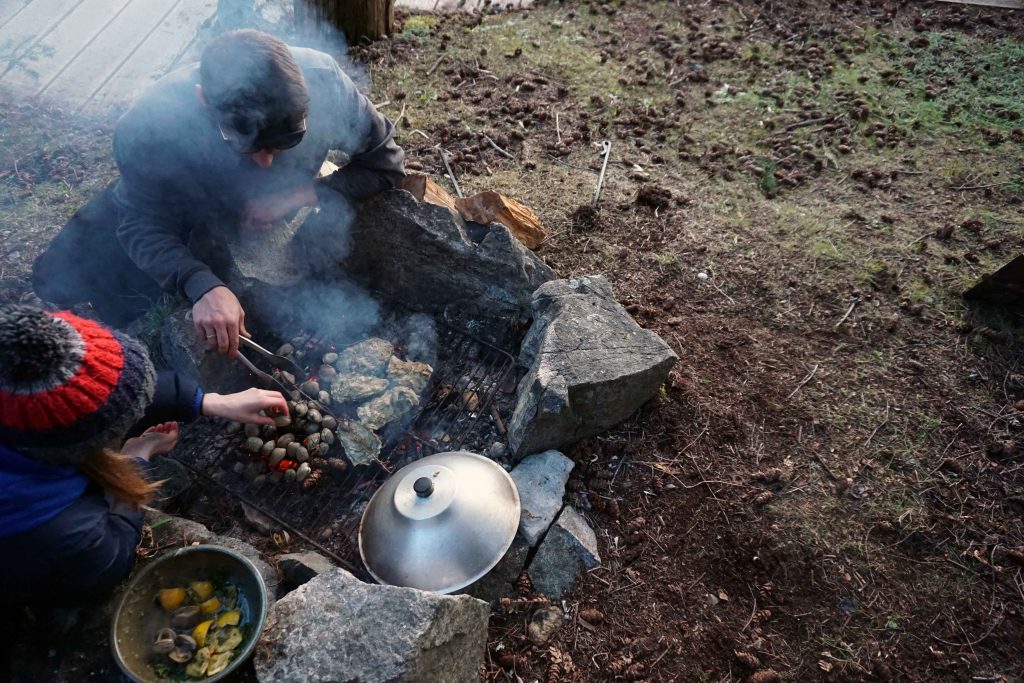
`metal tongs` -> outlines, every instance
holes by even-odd
[[[303,370],[292,360],[272,353],[252,340],[240,335],[239,340],[239,347],[243,346],[257,353],[276,367],[285,369],[289,372],[298,380],[303,374]],[[268,388],[280,390],[285,397],[289,397],[297,388],[297,384],[289,388],[286,384],[255,366],[239,349],[237,356],[238,360]]]

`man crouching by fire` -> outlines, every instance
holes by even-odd
[[[164,291],[180,294],[191,302],[196,331],[211,348],[233,356],[240,334],[246,334],[245,313],[236,295],[222,282],[226,276],[223,237],[227,231],[265,228],[305,205],[357,201],[400,184],[404,176],[404,153],[394,140],[395,126],[378,112],[329,55],[312,49],[292,47],[265,33],[242,29],[219,36],[204,50],[199,64],[180,68],[161,79],[142,95],[117,124],[112,148],[121,177],[77,212],[33,265],[33,285],[39,297],[63,306],[89,301],[103,321],[122,326],[145,312]],[[342,152],[349,162],[326,179],[314,180],[330,149]]]

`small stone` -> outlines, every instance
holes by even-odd
[[[241,504],[245,520],[253,529],[262,534],[270,536],[274,529],[274,522],[266,515],[244,502]]]
[[[702,281],[706,281],[710,278],[709,277],[708,273],[702,271],[697,273],[697,278]]]
[[[521,506],[519,533],[530,546],[535,545],[549,528],[562,507],[566,483],[574,466],[574,462],[558,451],[551,450],[524,458],[510,473],[519,491]]]
[[[338,354],[333,352],[325,354],[322,358],[322,363],[328,365],[332,365],[337,362],[338,358]]]
[[[277,558],[276,563],[285,579],[295,585],[302,585],[321,573],[329,571],[333,566],[329,560],[316,552],[306,551],[308,552],[286,554]]]
[[[538,645],[542,645],[550,639],[562,624],[564,620],[563,613],[559,607],[551,605],[537,610],[532,616],[528,625],[527,632],[530,641]]]
[[[496,460],[503,458],[507,452],[507,448],[503,442],[494,442],[488,449],[487,454],[489,458]]]
[[[541,593],[555,599],[561,599],[572,587],[578,576],[587,570],[600,566],[596,535],[583,518],[573,508],[566,506],[541,543],[528,569],[529,576],[536,590]]]

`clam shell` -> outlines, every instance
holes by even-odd
[[[322,358],[322,363],[332,365],[337,362],[338,358],[338,354],[333,352],[324,354]]]
[[[285,457],[286,453],[286,449],[278,447],[279,448],[274,448],[270,455],[268,462],[269,466],[275,466],[282,461]]]
[[[286,433],[277,438],[277,447],[282,448],[286,448],[290,444],[294,442],[296,438],[294,434],[290,433]]]
[[[230,421],[226,426],[224,430],[225,433],[231,435],[239,432],[242,427],[241,423]]]
[[[246,424],[244,427],[244,432],[246,437],[254,437],[259,436],[260,432],[260,426],[255,424]]]
[[[320,424],[324,428],[331,429],[335,429],[337,426],[337,420],[333,417],[328,415],[324,417]]]
[[[259,452],[261,456],[266,457],[270,455],[272,451],[276,448],[276,442],[273,440],[267,440],[262,446]]]
[[[280,346],[276,351],[276,355],[287,356],[294,354],[295,350],[293,345],[289,343],[285,343]]]
[[[306,479],[306,478],[310,473],[311,470],[309,464],[304,462],[299,465],[296,471],[296,480],[300,482]]]
[[[312,380],[308,380],[302,384],[300,388],[302,392],[309,396],[313,397],[317,396],[320,390],[320,386],[317,382]]]
[[[263,441],[259,437],[251,436],[246,441],[245,447],[249,452],[254,453],[259,453],[263,445]]]
[[[302,444],[296,441],[293,441],[287,445],[286,454],[288,458],[292,459],[296,459],[296,455],[302,447]]]
[[[287,427],[291,425],[292,421],[291,417],[287,415],[278,415],[273,418],[276,428],[283,428]]]
[[[297,452],[295,458],[297,462],[303,463],[307,461],[309,457],[309,451],[304,447],[300,447]]]
[[[335,440],[335,436],[333,432],[329,429],[323,429],[320,433],[321,441],[329,445],[333,444]]]
[[[296,470],[292,469],[284,471],[284,482],[292,482],[296,480],[297,476]]]

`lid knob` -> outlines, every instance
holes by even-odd
[[[429,477],[421,477],[416,480],[413,486],[414,490],[419,497],[428,497],[433,493],[434,487],[433,483]]]

